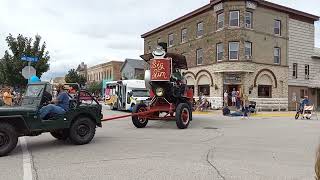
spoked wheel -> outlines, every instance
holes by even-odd
[[[70,140],[75,144],[80,145],[86,144],[90,142],[93,138],[95,134],[96,129],[96,125],[95,124],[90,118],[86,117],[82,117],[80,118],[75,120],[71,126],[70,128],[69,135]]]
[[[147,125],[148,121],[148,119],[146,118],[141,117],[137,116],[132,116],[132,121],[135,127],[139,128],[143,128]],[[138,104],[133,107],[132,113],[136,113],[143,112],[147,111],[147,106],[144,104]]]
[[[191,110],[188,104],[184,103],[182,103],[178,105],[176,109],[176,124],[179,129],[183,129],[187,128],[190,122],[190,117],[191,119],[190,113],[191,115]]]
[[[11,152],[16,146],[18,141],[18,136],[16,132],[14,127],[12,125],[5,123],[1,123],[0,126],[0,156],[4,156]]]
[[[295,116],[295,119],[298,119],[300,115],[300,112],[297,112]]]

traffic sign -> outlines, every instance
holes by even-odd
[[[21,57],[21,60],[31,62],[37,62],[38,61],[38,57],[31,57],[24,55]]]
[[[29,79],[31,76],[36,75],[36,69],[34,67],[30,66],[25,66],[22,70],[22,74],[25,79]]]

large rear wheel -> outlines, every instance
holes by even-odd
[[[144,118],[140,116],[132,116],[132,121],[135,127],[140,128],[144,128],[147,124],[148,123],[148,119],[146,118]],[[144,104],[138,104],[133,107],[132,113],[136,113],[143,112],[147,111],[147,106]]]
[[[189,124],[191,119],[190,112],[191,110],[189,105],[185,103],[181,103],[177,106],[176,111],[176,124],[179,129],[185,129],[187,128]]]
[[[11,124],[5,123],[0,123],[0,157],[3,156],[4,156],[11,152],[16,146],[18,141],[18,137],[17,133],[15,129]]]

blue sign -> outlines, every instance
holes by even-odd
[[[24,55],[24,56],[21,57],[21,60],[26,61],[33,62],[37,62],[38,61],[38,57],[29,57]]]

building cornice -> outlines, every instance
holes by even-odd
[[[224,1],[227,1],[225,0],[210,0],[210,3],[189,13],[159,27],[152,30],[141,35],[142,38],[145,38],[156,33],[173,26],[184,21],[189,19],[197,15],[205,12],[210,10],[214,5]],[[293,9],[288,7],[273,3],[263,0],[251,0],[266,8],[272,9],[286,13],[290,15],[294,18],[305,19],[306,19],[310,22],[318,21],[319,20],[319,16],[313,15],[308,13]]]

